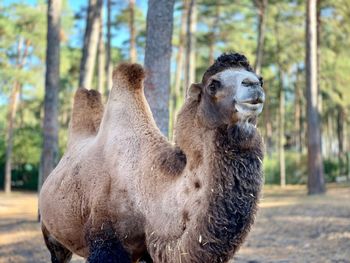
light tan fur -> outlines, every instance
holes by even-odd
[[[215,242],[205,230],[201,233],[201,224],[210,224],[210,218],[204,223],[212,196],[217,189],[212,188],[217,185],[211,171],[214,164],[210,160],[216,159],[215,130],[205,127],[196,116],[198,104],[194,99],[188,99],[178,118],[176,129],[176,145],[171,145],[160,132],[155,123],[144,95],[142,85],[144,74],[142,67],[138,65],[122,64],[113,72],[113,86],[102,118],[102,106],[99,95],[91,95],[92,91],[78,90],[75,99],[70,130],[68,149],[55,169],[44,183],[40,195],[40,210],[43,223],[51,235],[71,251],[83,257],[89,257],[88,241],[100,232],[112,229],[132,256],[135,262],[147,248],[155,262],[202,262],[188,249],[202,246],[206,242]]]

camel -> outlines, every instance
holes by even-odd
[[[263,149],[262,139],[256,127],[257,116],[263,109],[264,95],[262,78],[254,73],[245,56],[237,53],[224,53],[206,71],[201,82],[192,84],[188,89],[186,100],[177,117],[173,144],[164,137],[156,125],[143,91],[144,69],[138,64],[121,64],[113,71],[113,86],[104,110],[99,92],[79,88],[75,96],[67,149],[60,162],[44,183],[40,193],[39,202],[44,239],[51,254],[51,262],[69,262],[73,252],[87,259],[87,262],[109,262],[204,263],[228,262],[243,243],[254,221],[263,181],[262,169]]]

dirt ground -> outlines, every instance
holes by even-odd
[[[265,187],[263,198],[256,222],[247,240],[234,258],[234,262],[247,263],[277,262],[281,263],[296,262],[315,262],[350,263],[350,185],[344,186],[333,186],[328,186],[327,194],[322,196],[307,196],[305,188],[300,186],[289,186],[285,189],[274,187]],[[37,194],[16,192],[8,196],[0,192],[0,263],[33,263],[50,262],[48,253],[43,242],[37,220]],[[76,263],[84,262],[81,258],[74,256],[72,262]]]

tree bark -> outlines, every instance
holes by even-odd
[[[112,87],[112,71],[111,52],[111,9],[112,7],[111,0],[107,0],[107,34],[106,53],[106,62],[105,69],[107,80],[107,87],[106,94],[107,96]]]
[[[327,132],[328,136],[327,149],[327,157],[329,157],[333,155],[332,143],[333,141],[333,124],[332,120],[333,118],[331,113],[328,113],[327,120]]]
[[[90,0],[89,3],[88,13],[84,38],[83,52],[81,60],[80,69],[79,87],[83,87],[91,90],[92,81],[94,72],[94,65],[95,67],[97,49],[99,36],[100,18],[101,9],[102,9],[103,0]]]
[[[181,77],[183,70],[184,47],[186,39],[186,21],[188,9],[188,5],[189,1],[187,0],[183,0],[183,8],[181,17],[181,21],[179,37],[179,44],[176,59],[176,70],[175,75],[174,86],[172,90],[172,108],[171,106],[172,114],[172,127],[174,127],[175,120],[177,113],[177,109],[179,105],[179,101],[181,101],[184,97],[183,87],[182,89],[181,86]]]
[[[261,74],[261,70],[263,55],[264,44],[266,27],[266,18],[265,20],[268,4],[268,0],[255,0],[254,2],[256,7],[258,10],[259,19],[258,22],[258,38],[256,54],[255,69],[255,70],[257,74]]]
[[[337,131],[338,149],[338,156],[339,160],[341,159],[344,154],[344,148],[345,150],[344,143],[344,131],[345,115],[344,110],[342,106],[338,106],[337,109]]]
[[[320,6],[321,0],[317,0],[316,6],[317,10],[316,16],[317,30],[317,77],[318,101],[318,111],[321,112],[322,112],[322,96],[320,84],[321,62],[321,8]]]
[[[299,67],[296,74],[295,93],[295,104],[294,119],[295,143],[296,149],[300,154],[301,152],[301,140],[302,142],[301,133],[301,92],[299,83],[300,73],[301,73]]]
[[[265,127],[265,135],[266,149],[267,153],[269,156],[271,155],[273,150],[272,147],[272,127],[270,111],[270,104],[269,91],[268,87],[266,87],[264,88],[265,92],[265,98],[266,98],[264,106],[263,116]]]
[[[187,94],[187,90],[191,84],[195,82],[195,72],[196,68],[195,61],[195,44],[196,37],[195,39],[196,23],[197,18],[196,5],[196,0],[190,0],[189,4],[187,16],[186,39],[187,37],[186,49],[185,72],[185,84],[184,84]]]
[[[43,132],[43,148],[41,158],[39,176],[39,182],[38,189],[40,190],[42,185],[57,163],[58,159],[58,104],[59,84],[60,76],[59,72],[60,58],[60,44],[61,0],[48,0],[48,7],[47,38],[46,61],[45,90],[44,109]]]
[[[306,19],[306,72],[307,104],[307,115],[308,159],[308,194],[319,194],[325,192],[325,185],[323,171],[323,163],[321,150],[322,148],[322,143],[320,123],[318,108],[318,96],[317,73],[317,31],[316,8],[317,0],[307,0],[306,8],[307,12]]]
[[[283,84],[283,78],[282,73],[280,68],[279,70],[279,130],[278,143],[279,153],[280,175],[280,183],[281,187],[285,187],[286,185],[286,181],[285,160],[285,153],[284,148],[285,134],[285,127],[284,129],[285,123],[285,94]]]
[[[169,119],[169,108],[170,74],[170,68],[172,45],[173,20],[174,0],[149,0],[148,4],[147,21],[146,43],[145,54],[145,68],[148,74],[145,80],[145,94],[149,103],[156,122],[162,133],[166,136],[168,135]]]
[[[135,21],[135,0],[129,0],[129,8],[130,14],[129,23],[130,41],[130,48],[129,53],[130,61],[131,63],[135,63],[137,60],[136,41]]]
[[[103,37],[103,30],[104,26],[103,25],[103,13],[101,10],[100,17],[100,25],[99,34],[98,53],[98,90],[101,94],[102,96],[104,95],[105,75],[105,49]]]
[[[281,44],[279,36],[279,28],[277,23],[279,22],[279,13],[276,18],[275,28],[276,42],[276,53],[278,69],[279,96],[279,100],[278,129],[278,151],[279,155],[280,175],[280,186],[285,188],[286,182],[285,159],[284,143],[285,139],[285,95],[283,81],[283,71],[282,64],[280,60],[280,56],[282,48],[281,49]]]
[[[6,143],[7,141],[6,150],[6,157],[5,172],[4,185],[4,189],[7,194],[11,192],[11,184],[12,178],[11,174],[12,168],[12,163],[13,143],[14,123],[17,109],[20,86],[20,85],[17,80],[15,82],[11,93],[7,120],[8,124],[7,131],[7,136]]]
[[[5,158],[6,158],[5,170],[4,187],[5,193],[11,193],[11,184],[12,178],[11,174],[12,168],[13,141],[14,125],[17,109],[21,85],[18,81],[15,81],[13,87],[10,97],[9,107],[8,108],[7,123],[8,123],[6,139],[6,154]],[[19,70],[22,69],[28,55],[28,51],[30,44],[29,40],[24,41],[24,39],[20,37],[17,48],[17,53],[16,66]]]

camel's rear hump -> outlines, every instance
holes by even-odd
[[[100,124],[103,114],[103,105],[101,99],[101,95],[98,91],[94,90],[88,90],[84,88],[79,88],[76,92],[74,97],[74,101],[71,120],[69,130],[69,138],[68,145],[74,140],[81,138],[85,138],[89,136],[96,135],[99,129]]]

